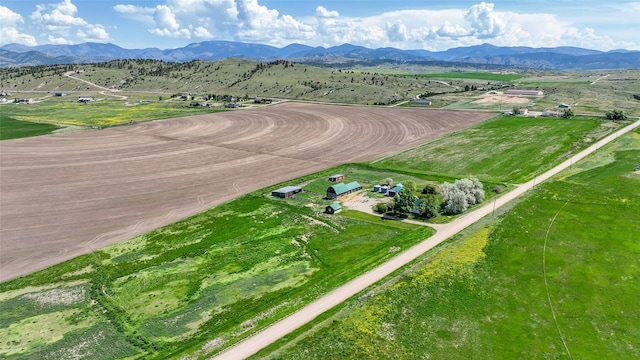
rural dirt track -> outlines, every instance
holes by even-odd
[[[200,212],[248,192],[347,162],[368,161],[417,145],[492,117],[492,113],[286,103],[261,109],[208,114],[98,130],[59,134],[0,142],[0,282],[20,276],[129,238]]]

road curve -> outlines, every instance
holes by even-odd
[[[312,320],[321,314],[360,292],[418,257],[424,253],[491,213],[496,209],[534,188],[538,184],[554,176],[618,137],[640,126],[640,119],[634,123],[602,139],[564,162],[504,195],[492,202],[471,212],[440,228],[435,235],[401,253],[390,260],[343,285],[287,317],[218,354],[212,359],[244,359],[250,356]]]

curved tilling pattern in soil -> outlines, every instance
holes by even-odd
[[[0,199],[0,235],[2,250],[0,254],[0,281],[32,272],[187,217],[248,192],[347,162],[368,161],[408,148],[493,117],[492,113],[287,103],[262,109],[219,113],[143,123],[136,125],[0,142],[0,181],[2,195]]]

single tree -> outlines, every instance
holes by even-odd
[[[404,187],[413,192],[415,192],[417,187],[415,181],[411,180],[408,180],[404,182]]]
[[[393,201],[393,208],[395,212],[406,214],[412,211],[415,204],[417,198],[409,189],[403,188],[394,196]]]
[[[438,215],[438,208],[439,206],[437,196],[432,194],[428,195],[424,195],[419,197],[418,210],[420,215],[426,218],[430,218],[434,217]]]

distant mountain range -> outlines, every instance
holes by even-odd
[[[640,51],[617,50],[606,52],[574,47],[536,48],[526,47],[499,47],[488,44],[475,46],[454,48],[444,51],[435,52],[424,50],[402,50],[394,48],[382,48],[374,49],[347,44],[327,48],[293,44],[280,48],[266,45],[226,41],[204,41],[179,48],[162,50],[157,48],[135,49],[125,49],[113,44],[93,43],[86,43],[75,45],[42,45],[30,47],[18,44],[9,44],[0,48],[0,67],[102,62],[117,59],[153,59],[174,62],[184,62],[194,60],[218,60],[228,58],[242,58],[263,61],[284,59],[301,62],[325,63],[374,62],[453,62],[469,64],[564,70],[590,70],[640,68]]]

